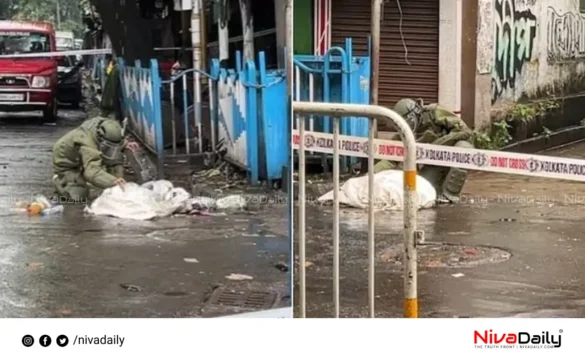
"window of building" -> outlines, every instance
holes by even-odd
[[[581,13],[585,13],[585,0],[580,0],[579,3],[579,8]]]

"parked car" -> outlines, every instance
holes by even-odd
[[[81,70],[83,66],[83,62],[79,61],[76,56],[64,56],[58,60],[58,87],[57,98],[60,103],[68,103],[74,108],[78,108],[82,100],[82,77]]]
[[[0,21],[0,56],[10,56],[6,58],[0,57],[0,111],[15,112],[38,110],[43,110],[43,120],[47,122],[54,122],[57,117],[57,93],[58,73],[56,59],[48,56],[22,57],[18,56],[33,53],[42,53],[56,51],[55,31],[52,24],[43,22],[23,21]]]
[[[74,36],[73,32],[69,31],[56,31],[56,40],[57,50],[60,51],[73,50],[75,46]]]

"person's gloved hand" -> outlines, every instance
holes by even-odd
[[[134,152],[138,150],[139,148],[139,146],[137,142],[128,142],[125,148],[130,151]]]
[[[126,183],[125,179],[121,178],[117,178],[113,183],[114,186],[120,186],[121,189],[124,190],[124,187]]]

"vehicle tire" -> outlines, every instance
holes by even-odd
[[[58,114],[57,100],[55,97],[53,100],[43,111],[42,123],[52,123],[56,122]]]

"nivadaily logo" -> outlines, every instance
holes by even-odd
[[[478,331],[474,330],[474,342],[475,348],[497,348],[504,349],[523,348],[527,349],[548,348],[561,348],[562,328],[557,335],[549,332],[542,332],[539,334],[534,334],[527,332],[503,333],[498,333],[491,330]]]

